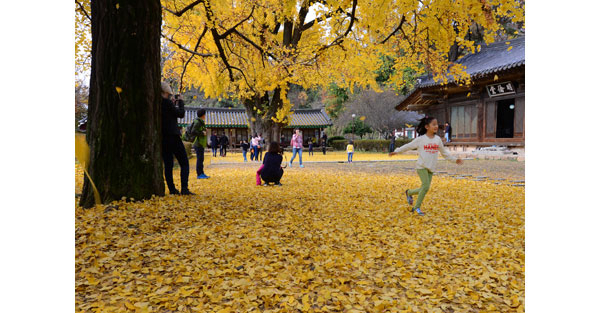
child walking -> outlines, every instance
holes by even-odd
[[[354,150],[353,142],[354,141],[350,140],[348,145],[347,146],[348,162],[348,163],[352,163],[352,159]]]
[[[311,137],[309,137],[308,144],[309,152],[309,156],[314,155],[313,148],[313,142]]]
[[[417,132],[419,136],[409,143],[402,146],[389,154],[391,156],[405,152],[410,150],[417,149],[419,157],[416,164],[417,172],[421,180],[421,184],[420,188],[412,189],[407,189],[405,192],[409,205],[413,205],[411,212],[416,212],[421,216],[425,215],[420,208],[426,194],[429,190],[433,175],[436,165],[439,151],[445,159],[454,161],[459,165],[464,162],[460,159],[454,158],[444,146],[440,137],[436,135],[439,126],[438,125],[437,118],[427,116],[422,119],[417,127]],[[417,201],[413,204],[413,196],[418,194]]]

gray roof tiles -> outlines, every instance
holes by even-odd
[[[493,43],[489,45],[482,45],[481,51],[473,54],[468,54],[456,62],[466,66],[466,72],[474,79],[501,71],[521,66],[525,64],[525,36],[519,38]],[[440,85],[442,82],[435,82],[430,74],[421,78],[421,82],[415,88],[422,88]],[[454,78],[448,77],[448,83],[452,83]],[[506,50],[512,46],[510,51]],[[507,46],[506,42],[511,42]]]

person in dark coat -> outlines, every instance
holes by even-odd
[[[244,161],[245,162],[247,162],[247,153],[250,147],[246,140],[244,140],[240,142],[240,147],[241,145]]]
[[[269,146],[268,152],[264,156],[263,163],[263,167],[260,174],[261,179],[265,182],[265,187],[269,183],[274,183],[278,186],[281,186],[280,180],[281,180],[283,173],[283,169],[281,166],[283,159],[282,154],[282,150],[277,142],[272,142]]]
[[[221,157],[225,157],[227,152],[227,147],[229,143],[229,140],[224,131],[223,133],[220,139],[219,138],[220,150],[220,155]]]
[[[394,130],[390,135],[390,140],[389,153],[393,152],[395,149],[395,144],[396,138]]]
[[[213,132],[210,138],[212,154],[213,154],[213,157],[216,157],[217,149],[218,149],[219,141],[216,132]]]
[[[452,130],[452,129],[449,123],[447,121],[445,124],[444,133],[445,133],[444,135],[446,142],[451,142]]]
[[[165,177],[168,189],[170,194],[192,195],[188,188],[189,163],[186,151],[181,138],[181,133],[178,124],[177,118],[183,118],[185,113],[183,100],[179,99],[179,94],[175,98],[175,104],[171,99],[173,93],[169,85],[165,81],[161,85],[162,93],[161,91],[162,101],[161,105],[162,121],[162,156],[165,167]],[[173,180],[173,170],[174,164],[173,155],[176,157],[180,167],[181,193],[176,189]]]

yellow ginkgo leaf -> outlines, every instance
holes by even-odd
[[[122,92],[122,88],[118,86],[114,88],[116,89],[116,91],[120,94]]]
[[[512,48],[512,46],[509,46],[507,49],[507,51],[510,51]]]
[[[494,79],[494,81],[497,81],[499,79],[497,74],[496,76],[495,74]]]
[[[119,3],[116,4],[116,9],[118,10],[120,6],[119,7]]]

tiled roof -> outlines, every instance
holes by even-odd
[[[468,54],[456,62],[466,66],[466,72],[471,75],[472,80],[486,75],[525,65],[525,36],[519,38],[493,43],[489,45],[482,45],[480,52]],[[415,88],[424,88],[438,85],[442,82],[435,82],[430,74],[421,78],[421,82]],[[453,80],[450,76],[448,82],[452,84]],[[512,47],[510,51],[507,51],[508,47]],[[510,45],[505,43],[510,41]]]
[[[206,123],[207,127],[237,127],[244,128],[248,127],[248,118],[244,109],[210,108],[204,108],[206,111]],[[317,109],[304,109],[302,110],[296,110],[292,112],[290,125],[286,126],[289,128],[297,127],[301,128],[316,127],[325,127],[333,124],[332,123],[328,116],[324,111]],[[192,107],[190,106],[185,108],[186,110],[184,118],[179,119],[179,123],[182,125],[188,125],[197,115],[196,111],[201,107]]]

